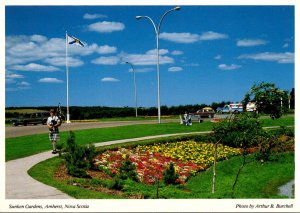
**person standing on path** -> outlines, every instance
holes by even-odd
[[[56,110],[52,109],[50,111],[50,116],[49,116],[47,121],[47,125],[49,129],[49,140],[51,141],[53,148],[52,154],[56,154],[57,152],[56,148],[56,144],[60,137],[59,133],[59,129],[58,128],[61,124],[61,119],[57,116],[55,115],[55,111]]]

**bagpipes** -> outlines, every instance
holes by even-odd
[[[62,123],[62,113],[60,104],[59,102],[57,109],[55,113],[55,116],[57,116],[59,121],[59,125],[58,125],[59,127]]]
[[[53,131],[58,129],[57,127],[61,125],[62,123],[62,113],[60,105],[60,104],[59,102],[57,109],[55,111],[55,116],[58,118],[57,121],[55,119],[51,120],[51,123],[50,124],[51,128],[49,129],[50,133],[53,133]],[[57,123],[58,125],[55,127],[54,127]]]

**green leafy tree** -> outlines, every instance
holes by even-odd
[[[243,113],[238,115],[233,115],[228,119],[218,123],[213,126],[213,133],[210,137],[210,141],[216,144],[215,149],[217,149],[217,143],[221,143],[228,146],[240,148],[242,152],[243,160],[242,164],[237,172],[236,177],[232,186],[232,191],[231,193],[233,197],[235,187],[237,183],[240,174],[246,163],[246,158],[249,153],[249,148],[258,144],[258,140],[263,133],[264,132],[260,123],[259,120],[254,118],[246,113]],[[213,188],[212,192],[214,193],[215,176],[216,175],[214,170],[213,183]],[[215,156],[216,159],[216,153]]]
[[[269,114],[272,119],[277,119],[281,117],[288,109],[288,92],[280,89],[276,87],[274,83],[268,83],[262,82],[259,84],[255,84],[245,96],[244,100],[243,101],[244,105],[251,101],[256,103],[256,105],[258,112],[262,113]]]

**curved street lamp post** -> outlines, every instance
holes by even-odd
[[[154,28],[156,36],[156,43],[157,61],[157,96],[158,114],[158,123],[161,123],[161,118],[160,101],[160,76],[159,59],[159,33],[161,26],[163,20],[165,16],[169,13],[173,11],[177,11],[180,10],[180,7],[178,6],[174,8],[169,10],[163,14],[158,25],[158,27],[156,27],[154,21],[148,16],[136,16],[137,21],[138,20],[142,18],[145,18],[149,20],[152,24]]]
[[[132,69],[133,73],[134,83],[134,91],[135,105],[135,114],[137,118],[137,99],[136,84],[136,77],[134,68],[132,63],[131,63],[127,61],[125,63],[130,65]]]

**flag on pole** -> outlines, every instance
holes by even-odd
[[[69,35],[67,35],[67,38],[68,44],[74,44],[84,47],[84,44],[77,38],[73,36]]]

